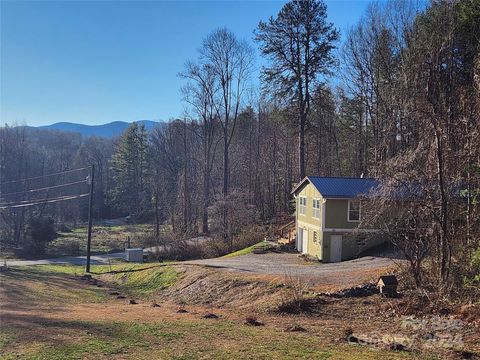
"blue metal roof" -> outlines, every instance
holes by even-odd
[[[380,184],[377,180],[369,178],[355,178],[333,177],[320,177],[308,176],[307,178],[317,189],[324,198],[354,198],[367,193],[378,186]]]

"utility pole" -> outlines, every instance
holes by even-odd
[[[90,178],[90,195],[89,200],[88,221],[88,228],[87,249],[86,270],[87,273],[90,273],[90,260],[91,244],[92,222],[92,212],[93,202],[94,180],[94,166],[92,163],[91,167]]]

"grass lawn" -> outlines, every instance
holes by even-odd
[[[297,317],[260,315],[265,322],[265,326],[252,327],[243,324],[244,316],[234,309],[214,309],[208,306],[187,307],[189,313],[179,314],[174,302],[167,301],[161,302],[159,307],[152,307],[151,302],[155,295],[176,285],[185,273],[172,264],[114,264],[111,268],[107,265],[92,267],[93,276],[101,285],[80,279],[84,269],[78,266],[58,265],[43,265],[17,268],[0,273],[1,290],[0,295],[0,316],[2,323],[0,330],[0,359],[108,359],[112,358],[159,359],[378,359],[436,358],[405,352],[395,352],[356,345],[350,345],[343,341],[337,341],[339,331],[330,325],[311,320],[308,332],[284,332],[285,325],[298,321]],[[138,304],[132,305],[111,295],[112,289],[137,300]],[[210,311],[219,314],[219,319],[204,319],[202,314]]]
[[[26,344],[22,350],[3,354],[5,359],[85,359],[118,357],[125,358],[129,355],[137,359],[278,359],[284,358],[299,359],[402,359],[409,355],[401,353],[384,354],[360,347],[347,345],[341,346],[326,345],[317,337],[296,334],[294,335],[262,327],[248,327],[229,321],[196,321],[188,320],[162,321],[150,323],[140,323],[128,321],[115,321],[101,320],[97,321],[68,321],[47,323],[44,330],[53,334],[62,334],[75,333],[69,340],[60,343],[47,337],[48,342]],[[14,342],[15,338],[11,336],[10,341]]]
[[[223,256],[225,258],[235,257],[237,256],[246,255],[252,253],[256,248],[260,248],[264,246],[266,246],[266,242],[262,241],[249,247],[233,252]]]
[[[91,274],[101,278],[115,286],[119,286],[127,293],[137,296],[147,295],[153,292],[167,288],[175,283],[179,276],[179,272],[172,266],[167,263],[158,264],[152,263],[140,264],[136,264],[120,263],[122,264],[102,265],[91,265]],[[3,275],[6,282],[9,280],[15,282],[27,279],[34,279],[39,280],[39,285],[47,281],[50,277],[55,278],[70,277],[79,277],[85,274],[85,267],[77,265],[36,265],[17,267]],[[70,291],[62,291],[58,294],[70,294]],[[106,291],[99,290],[103,295]],[[42,295],[40,291],[38,295]]]

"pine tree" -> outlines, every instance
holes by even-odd
[[[148,173],[148,164],[147,160],[148,150],[148,136],[144,126],[133,123],[121,136],[116,146],[111,162],[114,184],[110,194],[111,201],[120,209],[132,216],[138,216],[145,210],[148,197],[146,184]]]
[[[297,108],[298,142],[298,152],[299,178],[302,179],[306,175],[305,136],[307,121],[310,112],[312,95],[319,83],[320,75],[328,75],[335,63],[332,52],[339,37],[339,33],[327,19],[327,9],[323,0],[292,0],[285,4],[276,18],[272,17],[266,22],[261,21],[255,33],[256,41],[260,43],[262,54],[268,58],[270,63],[262,72],[264,83],[275,96],[282,101],[286,99]]]

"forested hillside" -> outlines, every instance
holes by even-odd
[[[408,255],[420,286],[422,260],[428,253],[433,255],[433,272],[439,284],[467,284],[478,288],[480,264],[480,215],[479,211],[480,179],[480,1],[476,0],[434,1],[425,8],[416,8],[412,2],[394,1],[374,3],[341,42],[339,32],[327,19],[327,9],[322,1],[291,1],[276,15],[260,22],[254,33],[255,45],[239,38],[228,29],[215,29],[199,46],[197,58],[185,59],[184,70],[178,75],[185,80],[180,96],[188,109],[187,114],[147,133],[143,125],[134,123],[118,138],[111,139],[43,130],[32,132],[20,127],[5,126],[0,129],[0,239],[3,247],[30,247],[36,228],[86,222],[88,197],[46,204],[42,200],[89,193],[87,177],[90,165],[95,165],[94,216],[96,220],[130,216],[131,221],[156,223],[153,237],[160,241],[160,227],[168,226],[176,240],[207,234],[227,250],[235,250],[237,241],[254,235],[256,227],[282,215],[291,215],[294,211],[290,190],[304,175],[374,177],[385,181],[385,193],[406,184],[415,184],[415,193],[427,194],[401,219],[396,219],[398,228],[409,229],[401,233],[388,233]],[[267,65],[262,69],[261,88],[252,87],[254,45],[259,47]],[[377,213],[388,212],[392,204],[384,198],[376,204]],[[406,246],[399,237],[410,240]],[[43,176],[61,172],[59,176]]]
[[[93,136],[111,138],[121,135],[128,127],[129,123],[122,121],[115,121],[110,123],[99,125],[86,125],[67,122],[63,122],[37,127],[41,129],[45,129],[68,132],[74,132],[79,133],[84,136]],[[163,122],[147,120],[140,120],[136,122],[144,125],[148,131],[152,130],[155,126],[162,126]]]

